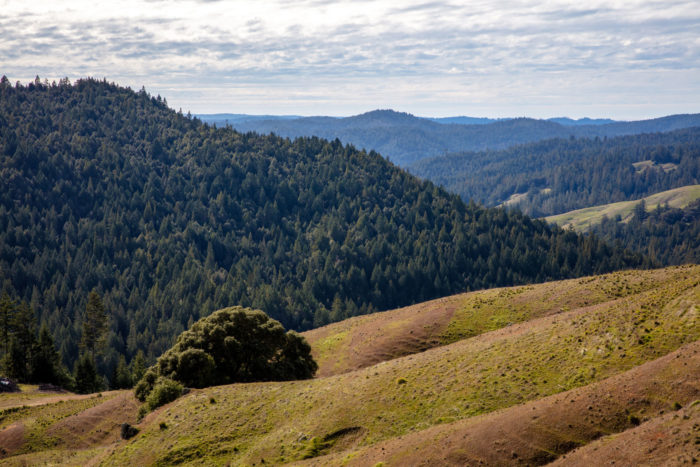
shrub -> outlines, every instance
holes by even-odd
[[[122,423],[121,428],[121,438],[126,440],[131,438],[138,434],[139,430],[138,428],[132,426],[128,423]]]
[[[177,382],[170,379],[161,377],[157,381],[152,390],[146,399],[146,405],[150,411],[175,400],[182,394],[183,386]]]
[[[139,401],[144,402],[153,389],[154,386],[158,378],[158,374],[155,368],[152,367],[147,370],[137,384],[135,388],[135,396]]]

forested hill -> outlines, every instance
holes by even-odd
[[[287,117],[260,118],[248,120],[238,118],[224,119],[205,117],[220,126],[230,125],[240,131],[253,131],[263,134],[273,133],[285,137],[317,136],[329,139],[339,138],[342,142],[352,144],[359,148],[377,151],[400,166],[406,167],[422,159],[458,152],[504,149],[515,145],[555,138],[584,137],[610,137],[622,135],[669,131],[696,126],[700,126],[700,114],[688,115],[677,115],[642,121],[605,123],[594,120],[575,121],[568,119],[539,120],[528,118],[520,118],[489,121],[482,120],[471,124],[461,124],[469,121],[462,118],[447,119],[441,122],[389,110],[377,110],[346,118],[320,117],[291,118]]]
[[[474,199],[492,207],[508,201],[526,213],[537,217],[558,214],[577,209],[620,201],[634,200],[669,189],[700,183],[700,126],[666,133],[654,133],[603,139],[595,138],[555,139],[513,147],[502,151],[489,151],[452,154],[422,161],[408,168],[412,173],[432,181],[459,195],[465,200]]]
[[[517,214],[465,204],[460,198],[400,170],[375,153],[316,138],[288,139],[217,129],[170,110],[164,100],[101,81],[87,80],[48,86],[39,82],[13,87],[5,79],[0,84],[0,274],[1,287],[16,298],[27,300],[53,332],[67,363],[77,357],[81,317],[90,290],[99,292],[112,319],[105,366],[115,365],[120,353],[130,358],[141,348],[153,359],[172,344],[173,337],[198,318],[224,306],[241,305],[262,309],[287,327],[301,330],[361,313],[392,308],[464,290],[592,274],[641,264],[641,258],[614,250],[590,236],[584,238]]]

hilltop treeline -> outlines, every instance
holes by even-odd
[[[26,300],[52,332],[65,362],[69,365],[78,357],[82,315],[90,290],[100,294],[110,321],[102,367],[109,375],[122,354],[130,358],[141,348],[151,360],[162,353],[189,324],[219,308],[236,305],[259,308],[288,328],[301,330],[362,313],[387,309],[465,290],[591,274],[642,264],[642,258],[611,248],[594,237],[565,232],[516,213],[479,207],[396,168],[377,154],[317,138],[288,139],[217,129],[169,109],[164,99],[93,79],[49,84],[38,79],[26,86],[12,85],[4,78],[0,84],[0,279],[3,289],[18,299]]]
[[[640,202],[634,209],[632,218],[627,223],[618,218],[604,217],[600,223],[592,226],[591,231],[612,244],[622,245],[631,250],[641,252],[656,264],[675,265],[691,263],[700,264],[700,200],[696,200],[684,209],[680,209],[659,205],[651,211],[646,211],[644,202]]]
[[[552,215],[586,207],[636,199],[673,188],[700,183],[700,128],[695,127],[666,133],[654,133],[605,139],[595,138],[581,138],[555,139],[515,147],[505,150],[455,154],[421,161],[410,168],[412,173],[441,185],[467,200],[473,199],[493,207],[507,200],[514,194],[528,194],[516,204],[524,213],[537,217]]]

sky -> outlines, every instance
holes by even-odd
[[[366,1],[184,0],[160,1],[0,0],[0,74],[25,84],[37,75],[44,79],[96,77],[165,97],[171,107],[194,113],[294,114],[301,115],[352,115],[387,108],[423,116],[536,117],[591,117],[633,120],[700,111],[700,0],[557,1],[553,0],[456,1]]]

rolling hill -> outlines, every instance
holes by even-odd
[[[342,118],[328,117],[310,117],[292,118],[284,117],[239,119],[235,118],[218,118],[214,115],[203,115],[204,120],[221,125],[229,124],[241,132],[253,131],[262,134],[272,133],[287,137],[316,136],[332,140],[337,138],[344,143],[379,152],[404,168],[424,159],[460,152],[504,149],[515,145],[555,138],[583,137],[594,138],[657,132],[666,132],[700,125],[700,115],[677,115],[634,122],[610,122],[563,119],[540,120],[525,118],[501,119],[494,120],[484,119],[473,120],[468,117],[458,117],[442,119],[428,119],[390,110],[377,110],[358,115]]]
[[[134,410],[123,391],[63,402],[49,401],[40,408],[15,406],[0,413],[0,440],[14,439],[14,448],[3,461],[11,466],[52,460],[58,464],[97,462],[112,465],[164,465],[168,464],[251,465],[291,463],[307,465],[508,464],[540,465],[553,461],[589,462],[615,456],[622,461],[667,454],[689,462],[697,455],[694,429],[698,414],[700,358],[700,269],[695,265],[655,270],[622,272],[551,283],[474,292],[380,314],[358,317],[306,333],[325,375],[309,381],[240,384],[196,390],[149,415],[136,425],[141,431],[131,440],[113,442],[119,420],[133,422]],[[407,348],[406,337],[412,334],[423,343]],[[75,437],[47,437],[53,433],[86,433]]]
[[[627,201],[586,208],[552,216],[544,217],[545,220],[566,228],[570,226],[575,230],[582,232],[601,222],[604,216],[611,218],[620,217],[621,222],[627,222],[632,218],[634,207],[643,201],[648,212],[664,206],[679,209],[683,209],[700,198],[700,185],[691,185],[657,193],[638,200]]]

